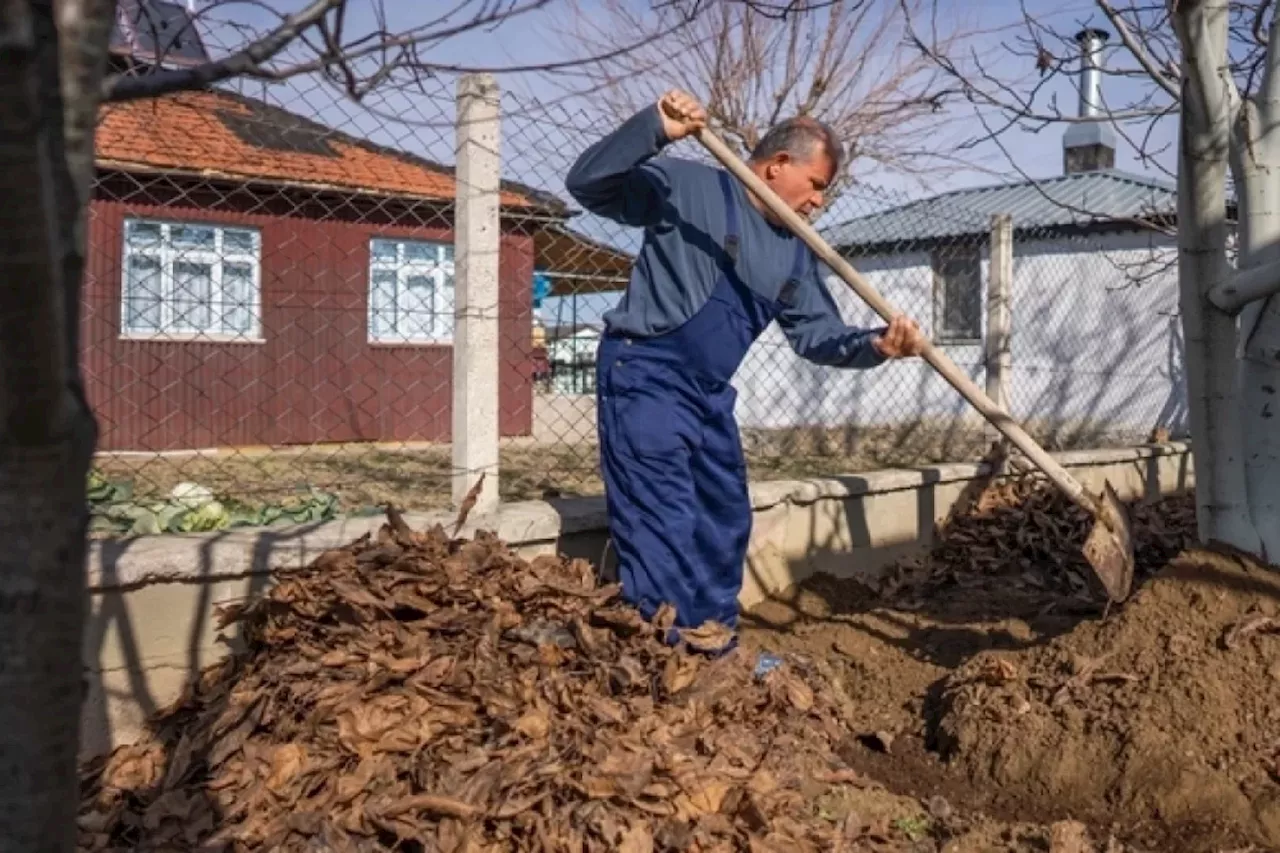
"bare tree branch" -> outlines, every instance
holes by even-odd
[[[550,5],[554,0],[506,0],[500,3],[478,2],[479,8],[457,21],[458,15],[479,0],[461,0],[455,8],[413,28],[399,32],[390,32],[380,2],[373,5],[378,24],[375,30],[343,43],[349,0],[314,0],[302,10],[282,17],[274,28],[227,56],[190,68],[153,68],[142,74],[120,74],[109,76],[103,85],[103,101],[122,101],[205,87],[237,77],[276,81],[316,73],[340,83],[349,96],[359,99],[385,82],[398,71],[407,70],[415,74],[489,72],[563,71],[591,62],[607,62],[668,35],[703,11],[702,3],[681,4],[666,28],[647,28],[645,34],[622,43],[601,54],[554,62],[495,66],[467,63],[444,63],[428,57],[423,52],[457,36],[491,27]],[[311,59],[280,65],[272,64],[291,47],[301,43],[314,55]],[[362,78],[354,66],[363,60],[372,60],[373,69]],[[795,20],[810,7],[792,3],[788,13]],[[744,5],[752,0],[733,0]]]
[[[813,115],[831,124],[852,149],[850,160],[879,164],[906,174],[922,175],[941,168],[952,169],[961,156],[941,141],[954,119],[945,106],[958,92],[931,63],[905,46],[901,0],[844,0],[791,4],[791,14],[775,17],[762,14],[757,3],[740,0],[706,0],[668,4],[666,17],[647,19],[630,0],[577,0],[562,32],[567,50],[584,61],[582,73],[613,119],[628,116],[671,86],[682,87],[704,102],[714,127],[740,155],[748,154],[768,128],[789,115]],[[671,28],[670,35],[610,60],[592,58],[658,27]],[[954,45],[974,34],[952,28],[939,40]]]
[[[1230,314],[1237,314],[1249,304],[1280,293],[1280,261],[1267,264],[1238,272],[1228,281],[1218,285],[1209,291],[1209,297],[1218,309]]]
[[[917,51],[936,65],[976,106],[1005,113],[1012,119],[1007,129],[1026,123],[1037,125],[1082,123],[1096,123],[1097,118],[1074,115],[1062,112],[1052,100],[1044,107],[1036,107],[1042,92],[1049,91],[1058,76],[1072,72],[1065,71],[1073,62],[1055,59],[1043,44],[1043,38],[1046,33],[1066,45],[1071,44],[1072,39],[1046,29],[1028,13],[1024,13],[1024,25],[1031,34],[1028,39],[1032,46],[1028,54],[1036,63],[1040,78],[1025,91],[1022,83],[1005,80],[988,70],[988,64],[975,52],[971,51],[962,64],[948,49],[948,45],[940,45],[927,40],[915,26],[913,14],[904,2],[903,7],[907,20],[907,36]],[[1167,114],[1165,105],[1134,103],[1122,108],[1110,108],[1106,117],[1113,122],[1148,120]],[[1005,50],[1010,56],[1020,55],[1017,49],[1006,45]]]
[[[315,0],[299,13],[285,16],[281,24],[265,36],[226,58],[192,68],[182,69],[160,69],[152,73],[140,76],[113,75],[104,80],[103,101],[120,101],[155,96],[172,92],[203,87],[238,76],[259,76],[264,65],[285,49],[308,29],[320,23],[326,14],[344,7],[348,0]]]
[[[1260,45],[1264,46],[1268,44],[1270,40],[1264,25],[1264,19],[1266,14],[1270,9],[1272,5],[1271,0],[1264,0],[1264,2],[1259,3],[1254,15],[1252,33],[1256,42]]]
[[[1168,72],[1157,67],[1146,47],[1138,41],[1120,14],[1108,0],[1096,0],[1097,4],[1119,35],[1123,43],[1137,62],[1156,84],[1163,88],[1175,101],[1181,97],[1179,87],[1169,79]]]

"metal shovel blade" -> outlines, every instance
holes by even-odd
[[[1083,553],[1109,598],[1114,602],[1123,602],[1131,592],[1135,568],[1135,561],[1130,524],[1127,511],[1109,482],[1106,482],[1103,492],[1097,499],[1095,521],[1084,545]]]

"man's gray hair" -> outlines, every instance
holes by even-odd
[[[751,153],[752,161],[764,161],[784,152],[799,160],[806,160],[816,154],[816,147],[820,145],[833,163],[833,174],[839,174],[844,156],[843,146],[835,132],[830,126],[809,116],[795,116],[774,126],[764,135]]]

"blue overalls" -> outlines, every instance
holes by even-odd
[[[736,629],[738,618],[738,601],[752,518],[744,457],[734,413],[736,394],[730,380],[752,344],[782,309],[787,292],[797,285],[806,266],[805,244],[798,240],[791,275],[775,301],[753,292],[735,271],[739,236],[738,212],[728,172],[718,173],[726,209],[726,230],[718,260],[719,278],[710,298],[698,312],[675,330],[653,337],[635,338],[609,333],[601,337],[597,360],[598,434],[610,525],[624,598],[650,619],[664,601],[676,608],[676,628],[695,627],[711,619]]]

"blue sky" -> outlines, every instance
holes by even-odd
[[[564,196],[563,174],[578,151],[608,127],[592,98],[565,95],[584,84],[573,72],[553,73],[500,74],[504,95],[503,154],[505,177],[529,183]],[[385,90],[358,106],[312,77],[268,85],[251,81],[241,83],[245,91],[334,127],[450,163],[453,159],[452,78],[442,77],[404,91]],[[1060,174],[1062,125],[1052,125],[1035,132],[1014,130],[964,153],[975,166],[930,176],[927,185],[882,170],[870,171],[854,164],[865,184],[840,201],[840,218],[871,213],[878,207],[939,191],[1026,177],[1045,178]],[[970,39],[968,47],[989,71],[1023,91],[1037,80],[1031,59],[1010,54],[1006,46],[1027,31],[1018,25],[1024,8],[1042,25],[1069,35],[1086,25],[1104,25],[1091,0],[984,0],[979,10],[960,0],[947,0],[958,23],[969,31],[987,33]],[[430,48],[432,62],[501,68],[566,60],[563,34],[570,8],[565,0],[555,0],[543,8],[484,30],[465,33]],[[434,8],[463,5],[455,0],[443,4],[385,0],[386,29],[398,33],[429,22]],[[939,130],[936,145],[953,148],[960,140],[987,135],[971,107],[960,104],[949,109],[946,131]],[[270,16],[250,3],[219,5],[210,17],[259,30],[271,22]],[[600,239],[631,250],[639,235],[622,231],[611,224],[580,216],[574,226]],[[1108,75],[1103,95],[1114,106],[1141,94],[1143,82]],[[371,0],[353,0],[347,25],[349,33],[367,32],[376,25]],[[1176,133],[1174,120],[1166,120],[1150,136],[1149,149],[1164,148],[1163,165],[1170,165]],[[1062,112],[1074,112],[1077,98],[1071,78],[1061,78],[1042,95],[1054,98]],[[1122,141],[1116,166],[1134,172],[1162,175],[1138,161],[1131,146]],[[1125,57],[1114,36],[1103,58],[1104,67],[1115,70],[1126,68]],[[284,13],[300,8],[306,0],[271,0],[269,6]],[[230,46],[240,39],[220,24],[212,37]],[[1121,130],[1137,140],[1146,130],[1145,124]],[[198,9],[210,4],[194,0]],[[592,0],[580,0],[588,10]]]
[[[489,29],[458,35],[430,49],[432,61],[501,67],[565,60],[563,28],[569,5],[564,2],[552,2],[542,9],[519,16]],[[1060,169],[1061,126],[1050,126],[1036,133],[1013,131],[1000,136],[1000,145],[986,144],[966,154],[979,167],[930,178],[928,188],[934,191],[1016,177],[1021,171],[1032,177],[1049,177]],[[331,92],[317,93],[312,81],[297,81],[286,86],[293,91],[278,96],[281,101],[301,100],[322,118],[348,129],[394,138],[394,143],[425,148],[436,156],[446,153],[449,131],[447,115],[430,115],[423,105],[386,98],[397,116],[414,116],[417,132],[397,131],[381,116],[361,116],[367,110],[338,102]],[[561,113],[585,125],[592,101],[567,99],[564,91],[582,85],[572,72],[541,74],[504,74],[500,79],[504,89],[523,99],[532,98],[564,104]],[[1069,34],[1085,24],[1103,24],[1091,0],[1026,0],[1025,9],[1043,24]],[[995,73],[1022,84],[1034,80],[1030,60],[1010,56],[1001,46],[1022,31],[1007,30],[972,40],[971,47]],[[965,28],[994,32],[1019,21],[1023,7],[1012,0],[984,0],[979,13],[961,12]],[[428,22],[432,7],[463,5],[455,0],[442,4],[386,0],[387,29],[398,32]],[[951,109],[951,126],[939,144],[952,145],[961,139],[984,135],[983,127],[969,108],[959,105]],[[215,15],[261,28],[270,18],[254,5],[234,3],[219,8]],[[371,0],[352,0],[348,32],[362,32],[375,25]],[[921,188],[908,180],[876,170],[866,178],[877,187],[918,195]],[[1133,95],[1142,83],[1112,77],[1106,80],[1106,95],[1112,103]],[[1074,110],[1076,96],[1068,79],[1062,79],[1050,90],[1063,110]],[[1150,171],[1137,161],[1129,145],[1122,145],[1117,165],[1134,171]],[[1173,122],[1165,122],[1156,137],[1156,145],[1171,146],[1174,134]],[[1119,68],[1124,58],[1114,38],[1103,62]],[[269,5],[282,12],[300,8],[306,0],[271,0]],[[516,127],[511,142],[527,145],[533,132]],[[444,95],[453,83],[437,83],[438,94]],[[970,6],[960,0],[949,0],[959,9]],[[564,154],[564,147],[557,140],[555,153]],[[195,0],[197,8],[208,4]],[[591,132],[585,126],[574,131]]]

